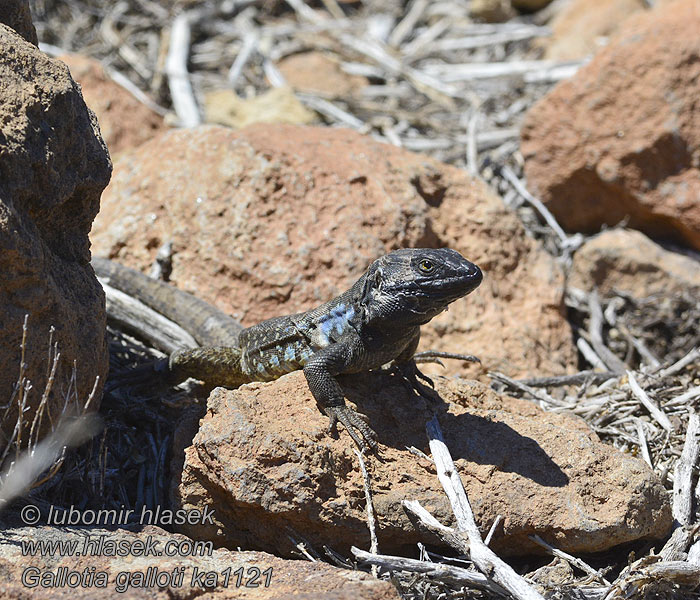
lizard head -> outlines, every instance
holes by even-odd
[[[483,275],[478,266],[467,260],[457,252],[448,248],[436,249],[403,249],[392,252],[376,260],[366,272],[361,301],[365,311],[365,322],[419,325],[426,323],[445,309],[452,302],[470,293],[480,285]]]

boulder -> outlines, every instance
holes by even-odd
[[[26,443],[28,431],[45,389],[51,365],[50,346],[56,343],[61,356],[42,422],[44,429],[59,417],[66,403],[84,405],[99,375],[100,379],[92,406],[97,407],[108,366],[108,355],[105,337],[105,302],[103,292],[89,264],[90,256],[88,233],[99,206],[100,195],[110,177],[111,163],[94,115],[85,105],[77,85],[64,64],[47,56],[6,26],[0,25],[0,207],[0,364],[4,365],[0,378],[0,403],[5,404],[13,397],[12,409],[5,414],[2,426],[7,440],[17,421],[17,404],[24,403],[22,440]],[[32,383],[28,393],[12,394],[20,374]],[[25,345],[22,351],[23,320],[29,314]]]
[[[15,31],[27,41],[38,47],[38,40],[36,30],[33,24],[28,0],[4,0],[0,5],[0,23],[5,24]]]
[[[458,169],[344,129],[277,125],[256,125],[237,131],[215,126],[167,132],[120,157],[91,235],[95,252],[147,272],[160,246],[171,240],[173,248],[171,283],[213,304],[248,326],[270,317],[308,310],[346,290],[376,257],[399,247],[452,247],[483,268],[487,276],[481,288],[423,327],[422,347],[478,354],[486,367],[516,375],[530,372],[559,373],[574,366],[576,354],[562,307],[563,274],[558,264],[527,234],[516,216],[481,182]]]
[[[511,0],[511,4],[515,9],[526,12],[534,12],[540,10],[550,4],[552,0]]]
[[[328,600],[399,600],[399,595],[390,583],[378,580],[363,572],[336,568],[325,563],[282,559],[260,552],[237,552],[198,545],[182,535],[170,533],[154,525],[148,525],[137,531],[122,529],[111,530],[100,528],[54,527],[44,526],[5,528],[0,534],[0,598],[58,598],[115,600],[119,599],[186,600],[196,597],[215,597],[221,600],[270,600],[294,597]],[[75,547],[71,555],[43,557],[38,554],[29,558],[22,551],[22,543],[60,544],[64,548]],[[42,577],[43,584],[33,585],[37,577]],[[117,556],[110,548],[119,548],[121,553]],[[125,556],[121,554],[125,548],[130,552]]]
[[[616,289],[638,298],[644,298],[654,295],[676,295],[684,292],[693,293],[700,298],[700,256],[685,255],[665,249],[636,230],[614,229],[603,232],[585,243],[575,254],[569,279],[571,285],[588,291],[597,288],[604,296]]]
[[[410,552],[417,542],[440,544],[438,540],[416,531],[402,509],[402,500],[417,500],[444,524],[453,524],[453,516],[431,461],[417,457],[406,449],[413,446],[429,454],[425,423],[436,413],[473,508],[478,525],[485,536],[498,515],[504,517],[489,546],[503,555],[522,555],[542,552],[528,537],[535,533],[561,550],[575,554],[601,551],[640,538],[659,538],[669,532],[671,517],[668,494],[646,463],[602,443],[579,417],[543,411],[532,403],[500,395],[479,382],[435,377],[438,396],[430,400],[408,391],[402,379],[390,373],[340,377],[346,395],[366,417],[378,436],[379,453],[364,457],[370,474],[379,546],[385,554]],[[193,527],[183,525],[183,532],[196,539],[211,540],[218,545],[259,549],[289,555],[295,548],[285,533],[319,548],[326,545],[346,554],[350,546],[367,547],[368,541],[363,484],[352,440],[341,425],[336,436],[328,432],[328,419],[319,411],[301,372],[295,372],[270,383],[251,383],[231,392],[217,387],[209,398],[207,411],[191,446],[186,448],[180,483],[174,477],[173,504],[188,509],[217,506],[213,524]],[[181,468],[181,449],[174,449],[173,474]],[[192,431],[191,422],[181,426]]]
[[[338,61],[319,51],[309,51],[294,54],[284,57],[278,62],[277,66],[289,85],[297,91],[321,95],[331,98],[343,97],[358,93],[361,88],[369,84],[365,77],[347,74],[342,69]]]
[[[504,22],[516,16],[517,13],[511,4],[510,0],[472,0],[469,5],[469,17],[486,22]]]
[[[700,91],[700,7],[695,0],[676,0],[657,9],[631,18],[614,41],[571,79],[558,85],[529,111],[522,129],[522,151],[525,158],[525,171],[530,188],[539,195],[566,229],[594,233],[604,224],[612,225],[628,218],[630,227],[642,230],[652,236],[673,238],[700,249],[700,122],[697,101]]]
[[[207,122],[220,124],[236,128],[240,128],[256,123],[308,124],[317,121],[315,113],[306,108],[295,95],[292,89],[287,86],[273,88],[256,96],[246,99],[240,98],[233,90],[227,89],[209,92],[205,97],[205,112]]]
[[[57,57],[69,67],[72,77],[80,84],[82,93],[86,103],[95,113],[99,122],[102,135],[112,156],[128,148],[138,146],[166,127],[162,117],[147,107],[124,88],[113,81],[105,71],[100,62],[94,59],[76,54],[65,54]]]
[[[615,34],[629,16],[647,10],[648,4],[643,0],[596,0],[595,10],[591,10],[590,0],[571,0],[563,5],[553,18],[550,24],[552,35],[542,39],[545,58],[552,60],[576,60],[594,54],[608,43],[610,37]]]

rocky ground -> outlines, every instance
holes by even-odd
[[[700,8],[695,0],[601,0],[594,11],[584,0],[422,0],[382,2],[212,2],[128,0],[111,5],[93,0],[13,0],[0,7],[0,262],[0,338],[2,415],[0,597],[83,597],[408,598],[595,598],[692,597],[700,583],[700,543],[696,542],[700,377],[700,37]],[[358,457],[344,429],[332,436],[300,373],[234,390],[205,390],[193,383],[173,390],[116,389],[105,376],[116,377],[160,352],[139,340],[139,330],[119,328],[106,312],[102,289],[87,261],[91,252],[152,274],[209,302],[247,326],[271,316],[305,310],[348,288],[373,258],[401,246],[450,246],[480,265],[486,276],[481,288],[424,327],[421,347],[477,354],[482,362],[424,366],[437,383],[434,402],[409,393],[391,372],[342,378],[343,391],[379,434],[379,455]],[[445,481],[438,435],[425,424],[436,416],[478,525],[465,540],[468,520]],[[101,510],[134,511],[134,517],[111,523],[70,522],[69,509],[84,517]],[[65,552],[27,558],[26,541],[67,544]],[[175,549],[173,556],[144,556],[140,548]],[[75,550],[87,540],[102,540],[98,551]],[[479,535],[496,554],[486,565]],[[138,525],[143,509],[160,515]],[[169,518],[179,509],[195,519]]]

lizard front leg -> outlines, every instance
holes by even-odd
[[[319,405],[330,419],[330,427],[333,428],[338,420],[342,423],[352,438],[361,450],[376,449],[377,445],[375,433],[359,415],[345,404],[344,395],[342,389],[334,377],[345,371],[351,361],[351,351],[348,343],[335,343],[317,352],[313,356],[306,364],[303,369],[310,390]]]

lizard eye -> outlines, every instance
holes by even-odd
[[[420,271],[424,273],[431,273],[434,269],[434,265],[432,261],[425,259],[424,259],[420,261],[419,266]]]

